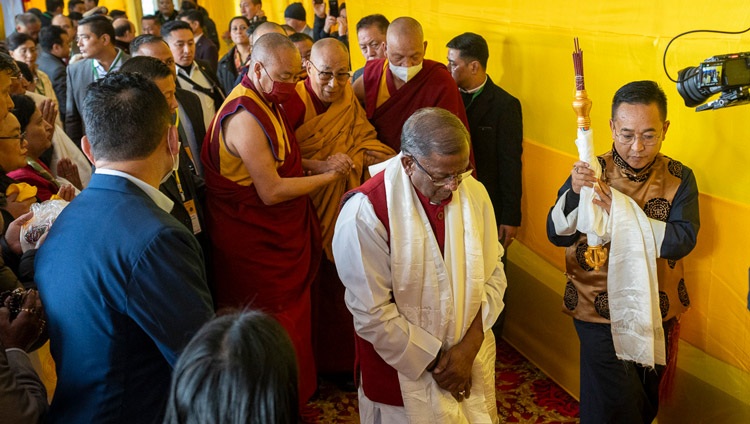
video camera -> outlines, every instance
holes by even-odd
[[[701,111],[711,109],[716,109],[750,103],[750,52],[743,52],[714,56],[706,59],[699,66],[684,68],[678,72],[677,90],[684,100],[686,106],[691,107],[697,106],[695,111]],[[717,93],[722,93],[718,99],[703,105],[707,99]]]

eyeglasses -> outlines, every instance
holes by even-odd
[[[615,138],[618,143],[625,145],[632,145],[638,137],[644,146],[652,146],[658,144],[663,134],[658,134],[651,132],[647,133],[643,133],[639,135],[633,134],[629,134],[615,133]]]
[[[360,44],[360,49],[365,52],[368,48],[372,50],[379,51],[384,47],[385,43],[381,41],[379,41],[373,40],[366,44]]]
[[[449,59],[447,62],[447,66],[450,71],[452,72],[457,69],[460,65],[460,64],[454,61]]]
[[[18,140],[20,145],[23,146],[23,143],[25,139],[25,136],[26,132],[22,132],[17,136],[4,136],[0,137],[0,140]]]
[[[340,72],[335,74],[331,72],[325,71],[321,71],[317,68],[313,62],[308,60],[308,63],[318,72],[318,76],[322,83],[326,83],[330,82],[334,77],[340,83],[345,83],[349,80],[351,76],[351,72]]]
[[[472,174],[473,170],[470,166],[465,170],[455,174],[445,177],[438,179],[432,176],[419,162],[414,156],[409,155],[408,157],[410,157],[421,171],[428,177],[434,186],[439,187],[443,187],[449,185],[452,181],[456,181],[456,185],[460,184],[463,180],[467,178]]]

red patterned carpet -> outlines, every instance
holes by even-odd
[[[498,341],[496,369],[497,404],[501,422],[514,423],[578,423],[578,402],[568,394],[504,341]],[[337,389],[335,385],[325,382],[321,385],[318,399],[313,402],[305,418],[306,423],[359,423],[356,393],[347,393]]]

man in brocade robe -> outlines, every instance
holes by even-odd
[[[690,306],[681,260],[694,248],[700,223],[696,180],[690,167],[659,153],[670,123],[667,119],[667,101],[664,93],[653,80],[627,83],[613,97],[610,125],[613,145],[611,150],[597,158],[603,170],[599,181],[588,162],[576,161],[568,179],[558,192],[558,200],[549,213],[547,221],[548,239],[557,246],[566,247],[566,284],[563,311],[572,317],[580,342],[581,423],[650,423],[656,417],[665,368],[664,357],[668,368],[676,364],[676,344],[679,338],[679,318]],[[592,201],[607,212],[610,224],[607,262],[597,269],[585,261],[588,237],[576,229],[579,216],[581,191],[584,186],[593,187],[599,198]],[[638,360],[649,350],[653,358],[650,363]],[[647,325],[633,325],[642,316],[648,317]]]

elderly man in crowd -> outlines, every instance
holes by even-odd
[[[414,113],[404,125],[400,154],[385,163],[385,169],[346,197],[334,232],[333,251],[339,275],[346,288],[345,301],[354,318],[361,384],[359,390],[360,417],[364,423],[437,423],[442,422],[497,423],[494,376],[495,341],[491,328],[504,305],[502,299],[506,285],[492,204],[484,187],[471,176],[468,131],[454,114],[439,108],[423,108]]]
[[[387,29],[390,23],[386,17],[380,14],[373,14],[364,17],[357,22],[356,28],[358,41],[360,50],[367,61],[375,59],[385,59]],[[361,77],[364,72],[364,67],[356,69],[351,80],[355,81]]]

